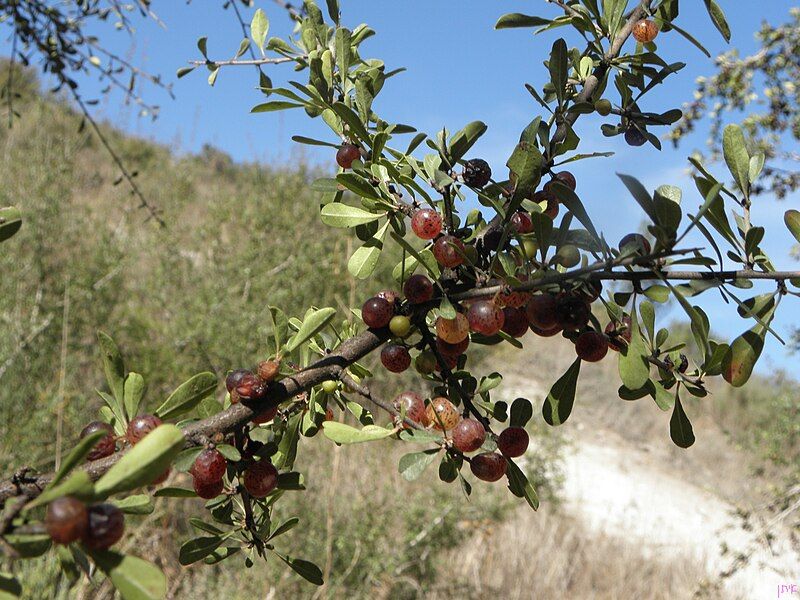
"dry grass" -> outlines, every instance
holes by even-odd
[[[669,560],[662,557],[644,557],[641,548],[620,538],[589,534],[581,522],[547,505],[536,514],[521,510],[515,513],[504,523],[487,525],[477,530],[467,543],[441,558],[451,566],[447,576],[428,596],[431,600],[459,598],[467,599],[492,598],[519,600],[570,598],[593,599],[620,599],[641,598],[670,600],[692,598],[706,578],[701,566],[688,559]],[[723,598],[716,595],[706,597]]]

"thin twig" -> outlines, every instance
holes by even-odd
[[[344,370],[340,373],[339,378],[345,386],[351,389],[356,393],[368,400],[391,415],[393,417],[400,420],[400,412],[384,401],[375,397],[366,385],[357,382]],[[402,420],[404,424],[414,429],[423,430],[424,428],[417,423],[411,420],[406,417]]]
[[[140,190],[133,177],[102,131],[98,124],[89,112],[80,95],[73,87],[67,86],[86,119],[115,163],[130,187],[132,192],[140,200],[140,207],[145,208],[149,213],[150,217],[158,223],[161,227],[165,228],[166,224],[160,216],[158,210],[152,205],[148,201]]]

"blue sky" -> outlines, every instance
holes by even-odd
[[[409,123],[431,135],[444,126],[453,131],[473,119],[485,120],[490,129],[471,153],[483,157],[500,173],[521,131],[540,110],[522,85],[527,82],[540,89],[547,76],[542,63],[557,35],[566,35],[569,45],[580,45],[581,39],[566,29],[533,36],[530,30],[494,31],[493,25],[500,13],[515,12],[555,16],[559,9],[539,0],[516,1],[440,0],[432,1],[341,0],[344,23],[351,28],[364,21],[379,33],[363,45],[363,56],[383,58],[390,69],[403,66],[409,70],[388,82],[375,107],[388,121]],[[140,20],[135,41],[123,33],[106,32],[111,46],[145,68],[174,82],[175,100],[152,88],[147,97],[162,106],[157,121],[137,117],[134,109],[122,105],[120,96],[110,95],[96,108],[100,115],[127,131],[169,144],[181,151],[195,152],[208,142],[242,161],[285,163],[302,159],[325,165],[333,161],[328,151],[296,145],[290,137],[297,134],[326,139],[327,129],[319,120],[310,121],[302,110],[252,115],[248,110],[264,98],[255,88],[258,79],[250,67],[222,71],[214,88],[208,86],[203,69],[176,81],[175,70],[197,57],[196,39],[206,35],[211,58],[229,58],[236,50],[243,35],[231,10],[223,11],[220,3],[197,0],[191,2],[153,2],[153,7],[167,28]],[[699,131],[676,150],[666,144],[661,152],[650,147],[628,148],[620,138],[603,138],[598,116],[581,117],[577,130],[582,139],[581,151],[615,151],[615,157],[578,162],[571,169],[579,179],[578,192],[598,226],[611,241],[642,225],[643,215],[613,172],[637,175],[650,190],[665,182],[683,187],[685,211],[698,207],[700,200],[685,172],[687,154],[704,145],[706,131]],[[675,32],[658,37],[659,51],[667,60],[688,62],[687,69],[670,79],[667,87],[647,95],[642,105],[645,110],[664,111],[690,99],[695,77],[713,72],[713,63]],[[733,35],[732,44],[746,54],[755,48],[754,33],[763,19],[775,24],[785,21],[794,2],[783,0],[756,3],[719,0],[729,19]],[[794,197],[779,203],[767,197],[756,201],[753,220],[771,228],[766,249],[780,269],[798,267],[787,255],[793,242],[782,223],[783,211],[798,204]],[[679,24],[696,36],[715,55],[729,48],[711,24],[701,0],[682,0]],[[701,302],[720,331],[735,336],[746,324],[715,295]],[[765,373],[776,367],[788,367],[793,358],[775,340],[769,340],[760,369]],[[287,35],[291,25],[280,8],[269,0],[255,0],[271,17],[270,35]],[[796,300],[788,298],[774,327],[788,338],[792,324],[799,322]],[[277,86],[293,76],[292,68],[281,64],[268,70]],[[671,308],[665,318],[680,317],[679,308]],[[85,92],[99,87],[87,80]],[[720,177],[724,175],[722,164],[713,168]],[[8,55],[8,44],[3,40],[0,51]],[[248,23],[252,10],[243,11]]]

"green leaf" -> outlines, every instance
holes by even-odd
[[[694,37],[690,33],[679,27],[674,21],[670,23],[671,30],[672,28],[696,47],[704,54],[708,57],[711,58],[710,52]]]
[[[513,427],[524,427],[533,415],[533,407],[531,402],[525,398],[517,398],[511,403],[509,425]]]
[[[95,490],[98,496],[103,497],[120,492],[130,490],[147,485],[164,473],[170,466],[173,460],[183,448],[185,441],[182,431],[172,424],[163,424],[148,434],[134,446],[104,475],[95,483]]]
[[[15,207],[5,207],[0,209],[0,243],[8,239],[18,232],[22,225],[21,211]]]
[[[162,404],[154,413],[165,420],[172,419],[190,412],[194,408],[204,399],[215,392],[217,384],[216,376],[210,372],[204,372],[194,376],[179,386]]]
[[[514,199],[518,202],[531,196],[541,178],[541,169],[543,158],[541,152],[535,143],[527,142],[518,143],[506,164],[511,172],[510,178],[514,186]]]
[[[402,477],[408,481],[412,481],[420,477],[425,470],[436,458],[438,453],[438,449],[412,453],[407,454],[401,457],[398,467]]]
[[[620,377],[624,385],[630,389],[639,389],[645,386],[649,379],[649,365],[645,358],[646,350],[638,323],[636,311],[631,311],[631,338],[630,342],[619,354],[619,369]]]
[[[368,240],[359,248],[353,253],[348,262],[348,271],[357,279],[366,279],[372,274],[376,267],[383,248],[384,239],[390,223],[388,219],[374,236]]]
[[[487,125],[480,121],[475,121],[468,124],[451,138],[450,143],[450,158],[453,164],[460,160],[487,130]]]
[[[224,457],[230,461],[234,462],[238,462],[242,460],[240,452],[233,446],[229,444],[218,444],[216,448]]]
[[[670,419],[670,437],[676,445],[682,448],[687,448],[694,444],[695,440],[691,423],[688,418],[683,408],[677,393],[676,392],[675,402],[672,415]]]
[[[389,437],[395,433],[395,429],[388,429],[375,425],[367,425],[360,429],[341,423],[334,421],[326,421],[323,425],[323,433],[329,439],[337,443],[344,444],[349,444],[375,441]]]
[[[192,539],[182,544],[179,553],[179,561],[181,565],[189,565],[203,559],[217,549],[225,539],[220,536],[207,536]]]
[[[502,15],[495,24],[495,29],[523,28],[530,27],[536,27],[548,25],[552,21],[539,17],[516,13],[507,13],[509,14]]]
[[[125,377],[123,397],[124,395],[124,407],[126,416],[130,419],[137,415],[139,406],[144,395],[145,384],[144,379],[139,373],[131,372]]]
[[[385,213],[374,213],[342,203],[336,202],[324,205],[321,210],[321,219],[323,223],[331,227],[344,228],[350,228],[375,221],[385,216]]]
[[[705,5],[711,19],[715,26],[722,35],[726,42],[730,42],[731,36],[730,28],[722,10],[714,0],[704,0]]]
[[[87,549],[88,553],[99,569],[107,575],[124,600],[159,600],[165,598],[167,593],[166,578],[161,570],[151,563],[137,557],[123,555],[113,551]]]
[[[800,211],[793,209],[785,211],[784,222],[789,230],[798,242],[800,242]]]
[[[337,28],[335,34],[336,61],[343,87],[346,86],[351,58],[351,32],[345,28]]]
[[[19,534],[9,533],[4,535],[5,540],[14,547],[19,554],[21,558],[31,558],[40,556],[49,550],[52,545],[50,537],[46,534]]]
[[[295,108],[301,108],[306,105],[302,104],[285,101],[272,101],[265,103],[259,104],[253,107],[250,112],[255,113],[271,112]]]
[[[306,580],[316,585],[322,585],[324,584],[322,573],[319,567],[310,561],[295,558],[275,552],[289,567]]]
[[[154,510],[154,504],[152,498],[146,494],[130,495],[124,499],[112,500],[111,503],[118,507],[123,512],[127,514],[140,515],[151,514]]]
[[[750,158],[749,168],[748,173],[748,177],[751,184],[755,182],[758,178],[762,171],[765,163],[765,154],[762,152],[760,152]]]
[[[552,47],[548,65],[551,81],[555,89],[555,93],[560,105],[563,104],[568,72],[568,66],[567,57],[568,51],[566,43],[563,39],[557,39],[554,43]]]
[[[107,435],[106,431],[101,430],[92,433],[81,439],[78,443],[70,452],[62,462],[59,469],[55,474],[48,486],[50,488],[56,485],[65,478],[66,475],[76,466],[82,462],[99,440]]]
[[[286,346],[286,352],[293,352],[307,341],[312,338],[329,325],[335,316],[336,312],[334,308],[322,308],[313,311],[306,317],[297,333],[289,341]]]
[[[22,587],[17,579],[11,573],[0,572],[0,600],[6,600],[16,598],[22,595]]]
[[[333,110],[349,128],[349,133],[359,140],[371,146],[371,137],[356,113],[342,102],[337,102],[332,106]]]
[[[578,357],[567,370],[552,387],[542,407],[543,416],[546,422],[553,426],[561,425],[567,420],[571,413],[575,398],[575,394],[578,377],[580,372],[581,361]]]
[[[124,383],[125,376],[124,371],[124,362],[118,347],[111,337],[103,332],[97,332],[98,341],[102,355],[106,379],[113,396],[116,401],[116,405],[111,407],[115,414],[121,422],[125,422],[123,417]]]
[[[512,460],[507,459],[507,471],[508,485],[509,489],[515,496],[524,498],[533,509],[537,510],[539,506],[539,501],[537,493],[525,474]]]
[[[172,487],[165,487],[157,490],[154,494],[155,497],[189,498],[193,498],[198,495],[193,490],[184,488]]]
[[[625,185],[634,198],[651,220],[652,222],[657,224],[658,220],[652,196],[642,184],[635,178],[626,174],[617,173],[618,177],[622,180]]]
[[[80,499],[89,500],[94,496],[94,486],[87,472],[83,470],[78,470],[60,483],[49,487],[33,501],[27,505],[28,510],[46,504],[56,499],[65,496],[72,496]]]
[[[291,517],[284,522],[273,530],[271,532],[268,539],[272,539],[281,535],[287,532],[295,527],[299,522],[299,517]]]
[[[722,361],[722,376],[731,385],[735,387],[742,387],[748,380],[763,350],[766,329],[758,324],[752,329],[743,333],[732,342]]]
[[[726,126],[723,132],[723,154],[726,163],[739,188],[746,197],[749,197],[750,183],[749,176],[750,158],[746,148],[745,138],[742,129],[737,125],[731,124]]]
[[[263,9],[259,8],[255,12],[251,21],[250,28],[251,37],[263,56],[264,54],[264,48],[269,28],[269,21]]]
[[[327,7],[328,13],[331,19],[334,23],[338,25],[340,19],[340,15],[339,0],[326,0]]]

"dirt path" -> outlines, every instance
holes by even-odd
[[[797,584],[800,580],[800,556],[792,550],[785,536],[781,534],[768,548],[759,538],[758,532],[744,530],[733,506],[663,466],[654,465],[650,454],[628,446],[613,434],[604,432],[591,441],[576,436],[565,457],[565,477],[564,494],[567,508],[596,532],[640,540],[643,553],[654,557],[688,555],[704,562],[708,572],[718,578],[712,585],[719,583],[732,598],[775,599],[780,584]],[[728,577],[720,575],[734,568],[741,553],[751,557]]]

